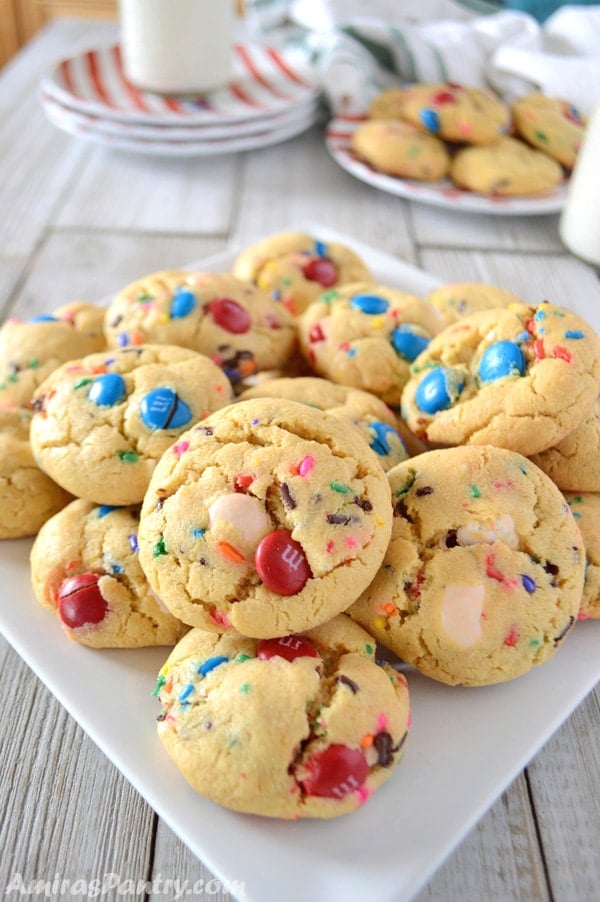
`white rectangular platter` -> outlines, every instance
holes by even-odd
[[[1,542],[0,556],[3,591],[0,600],[0,628],[9,642],[101,749],[163,819],[223,883],[244,887],[236,895],[257,902],[299,902],[309,897],[314,902],[351,902],[368,898],[383,902],[408,902],[500,794],[600,679],[600,621],[579,622],[549,662],[513,682],[478,689],[450,688],[408,671],[412,711],[412,727],[403,761],[389,781],[357,813],[329,821],[280,821],[240,815],[221,808],[195,794],[176,770],[156,736],[155,720],[160,708],[151,692],[168,649],[119,650],[92,650],[67,641],[53,615],[38,605],[30,589],[28,562],[31,540]],[[324,240],[337,240],[354,248],[369,264],[379,282],[423,295],[440,280],[348,237],[313,225],[299,227]],[[194,268],[216,272],[227,271],[235,255],[231,251],[194,264]]]

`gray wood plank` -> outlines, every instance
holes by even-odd
[[[412,203],[416,241],[421,245],[428,245],[487,249],[493,251],[499,250],[536,251],[561,251],[562,247],[558,232],[558,214],[528,217],[521,217],[463,213],[452,210]]]
[[[325,150],[322,122],[293,141],[245,156],[240,175],[239,197],[243,197],[243,203],[239,204],[232,234],[232,243],[243,245],[255,241],[260,237],[288,229],[297,223],[307,221],[326,226],[376,247],[408,262],[415,262],[410,226],[409,204],[401,199],[376,190],[356,180],[337,165]]]
[[[196,857],[162,820],[159,820],[156,835],[151,881],[159,877],[163,880],[178,880],[180,885],[192,890],[196,887],[199,896],[203,892],[218,902],[229,902],[234,898],[243,898],[244,889],[243,880],[233,880],[230,884],[233,896],[228,891],[228,885],[224,884],[200,861]],[[151,894],[151,898],[155,898],[157,894]]]
[[[524,775],[520,775],[487,814],[469,834],[420,894],[416,895],[415,902],[481,902],[529,902],[550,899]]]
[[[54,881],[58,875],[72,886],[76,880],[104,879],[107,874],[118,874],[122,880],[145,880],[150,866],[153,813],[124,777],[109,762],[5,641],[0,636],[0,677],[3,685],[13,687],[12,704],[15,715],[11,719],[11,729],[0,731],[2,817],[0,821],[0,888],[4,891],[19,874],[26,884],[31,880]]]
[[[598,796],[598,775],[600,771],[600,749],[598,745],[598,732],[600,728],[600,688],[596,688],[548,743],[527,769],[553,895],[555,902],[597,902],[599,895],[598,870],[598,838],[600,834],[600,800]]]
[[[107,232],[72,232],[68,230],[55,230],[45,236],[10,312],[26,318],[37,313],[48,312],[61,304],[76,300],[103,301],[135,279],[160,269],[177,268],[199,261],[224,249],[225,239],[170,235],[156,235],[118,234]]]

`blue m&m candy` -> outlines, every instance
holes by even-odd
[[[53,322],[57,322],[58,318],[50,314],[39,314],[30,318],[29,323]]]
[[[429,345],[430,338],[420,333],[415,326],[407,324],[402,324],[395,329],[391,335],[391,343],[398,355],[404,359],[410,362],[414,361],[419,354]]]
[[[440,367],[428,372],[420,382],[417,388],[415,398],[418,407],[426,413],[433,414],[451,407],[464,388],[464,382],[460,373],[450,368]]]
[[[170,314],[171,319],[183,318],[191,313],[194,309],[196,305],[196,298],[194,294],[191,290],[182,287],[177,289],[171,301]]]
[[[369,315],[377,315],[385,313],[389,307],[389,302],[383,298],[377,295],[365,293],[361,293],[353,296],[350,302],[352,308]]]
[[[388,442],[388,437],[392,434],[401,441],[399,434],[395,429],[386,423],[379,421],[374,421],[369,424],[369,429],[375,434],[374,438],[370,441],[370,447],[380,456],[384,456],[390,453],[391,448]]]
[[[88,394],[89,399],[99,406],[113,406],[123,399],[126,394],[126,388],[124,380],[118,373],[106,373],[95,377]]]
[[[506,340],[501,340],[489,346],[482,355],[478,369],[479,378],[484,382],[490,382],[507,376],[516,375],[522,376],[526,368],[526,359],[520,347],[513,342]]]
[[[436,111],[430,108],[423,108],[420,113],[420,117],[421,121],[427,130],[434,133],[438,133],[440,129],[440,124],[439,117]]]
[[[184,426],[192,420],[192,414],[188,405],[182,401],[174,390],[168,387],[159,387],[145,395],[140,402],[140,414],[143,422],[149,429],[176,429]]]

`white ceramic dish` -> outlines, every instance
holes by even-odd
[[[425,182],[404,179],[377,172],[354,156],[350,148],[350,139],[359,122],[337,117],[329,122],[326,129],[326,146],[334,160],[344,169],[358,179],[380,190],[420,203],[442,207],[456,211],[464,211],[507,216],[531,216],[558,213],[562,208],[566,198],[567,188],[565,183],[547,194],[528,197],[513,197],[487,196],[459,189],[447,180],[436,182]]]
[[[92,650],[67,641],[53,615],[34,601],[29,581],[28,560],[30,540],[0,543],[3,591],[0,601],[0,628],[8,640],[82,727],[157,812],[225,885],[233,884],[234,895],[252,902],[362,902],[365,898],[385,902],[408,902],[470,829],[600,679],[600,621],[579,622],[550,661],[513,682],[478,689],[450,688],[408,670],[413,723],[404,759],[390,780],[357,813],[331,821],[279,821],[234,814],[194,794],[171,763],[157,738],[154,723],[160,707],[151,694],[157,672],[169,652],[165,649],[123,650]],[[335,240],[352,246],[374,270],[377,280],[422,295],[440,283],[438,279],[337,232],[310,224],[290,226],[324,240]],[[192,267],[223,272],[231,265],[233,251],[198,262]]]
[[[228,85],[197,97],[168,97],[134,88],[124,76],[119,45],[100,47],[60,61],[49,75],[41,81],[42,91],[69,108],[115,120],[153,124],[191,124],[202,125],[240,122],[258,118],[267,119],[318,97],[320,90],[315,83],[307,53],[300,48],[280,50],[264,45],[240,42],[234,46],[234,78]]]
[[[78,111],[63,104],[50,95],[40,94],[40,102],[45,111],[58,117],[62,117],[85,129],[90,129],[99,134],[136,140],[169,141],[186,140],[200,142],[210,142],[214,140],[231,140],[276,130],[300,120],[306,119],[311,113],[316,114],[319,102],[315,99],[301,104],[265,119],[259,118],[245,121],[213,125],[181,124],[177,123],[160,125],[126,121]]]
[[[257,149],[290,139],[309,129],[318,119],[320,114],[317,107],[312,107],[282,124],[270,128],[271,120],[261,121],[262,129],[256,133],[245,135],[236,135],[230,138],[205,138],[194,134],[180,138],[173,138],[169,132],[161,139],[138,136],[131,131],[113,132],[97,126],[91,116],[79,114],[48,98],[41,104],[49,120],[56,126],[70,134],[112,149],[155,156],[188,157],[219,155]]]

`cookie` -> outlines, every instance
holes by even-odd
[[[410,375],[410,364],[441,328],[441,320],[435,308],[416,296],[388,286],[359,282],[326,292],[310,305],[298,320],[298,331],[301,350],[315,372],[337,383],[369,391],[391,406],[399,405],[403,387]]]
[[[584,493],[565,493],[565,497],[580,530],[584,545],[586,558],[585,577],[582,600],[578,616],[579,620],[594,619],[600,619],[600,493],[582,492]]]
[[[282,398],[303,403],[328,413],[357,427],[364,440],[377,455],[385,471],[409,456],[398,422],[393,411],[379,399],[370,393],[344,386],[316,377],[299,377],[297,378],[280,378],[268,381],[246,391],[240,396],[240,400],[262,397]]]
[[[233,395],[230,383],[220,368],[206,357],[188,349],[164,345],[141,345],[91,355],[62,365],[41,384],[34,394],[35,413],[31,425],[31,441],[35,456],[43,470],[73,495],[101,504],[129,505],[141,502],[157,460],[184,430],[214,410],[231,402]]]
[[[375,575],[385,552],[391,529],[391,506],[388,481],[377,457],[358,434],[355,427],[321,411],[290,400],[257,398],[233,404],[215,413],[183,435],[159,461],[144,500],[139,535],[141,563],[154,590],[177,617],[190,625],[221,632],[230,627],[245,635],[260,638],[285,635],[316,626],[346,609]]]
[[[560,163],[568,169],[572,169],[576,161],[586,127],[585,119],[575,106],[564,100],[550,97],[538,92],[534,92],[518,99],[511,106],[511,110],[515,131],[529,144]]]
[[[263,640],[191,630],[173,650],[159,674],[155,690],[162,706],[156,729],[166,751],[194,790],[223,806],[241,812],[280,818],[330,818],[356,811],[393,773],[403,753],[408,731],[409,701],[407,680],[388,665],[375,663],[372,637],[342,614],[326,624],[305,634]]]
[[[116,295],[106,312],[105,329],[108,347],[118,347],[147,343],[168,344],[189,348],[204,354],[220,366],[233,384],[254,373],[283,366],[294,351],[296,344],[295,324],[289,312],[267,293],[256,286],[227,274],[213,274],[204,272],[160,271],[133,282]]]
[[[0,329],[0,403],[25,406],[30,404],[34,391],[42,381],[64,362],[102,350],[106,345],[103,328],[105,308],[82,301],[62,305],[51,313],[38,315],[26,321],[11,319],[5,322]]]
[[[404,100],[406,93],[406,89],[399,87],[391,87],[379,92],[372,100],[368,108],[367,115],[368,119],[385,120],[399,120],[403,119],[402,111]]]
[[[522,299],[507,290],[491,284],[475,282],[463,282],[443,285],[433,290],[427,294],[425,299],[436,307],[440,314],[445,326],[453,324],[463,317],[482,310],[506,307],[513,303],[525,303]]]
[[[600,401],[594,407],[590,415],[569,434],[554,446],[532,456],[532,461],[544,471],[562,491],[579,492],[600,492]]]
[[[451,83],[417,84],[405,89],[400,104],[402,118],[446,141],[479,145],[492,144],[508,131],[510,120],[510,112],[508,106],[489,90],[469,87]]]
[[[151,590],[139,563],[137,552],[137,535],[139,520],[139,508],[99,505],[77,498],[44,524],[33,543],[30,556],[32,586],[38,603],[54,612],[68,637],[81,644],[97,648],[131,648],[160,645],[174,645],[189,629],[163,607]]]
[[[35,535],[46,521],[72,500],[72,496],[57,484],[36,465],[29,439],[29,430],[32,413],[24,408],[4,406],[0,407],[0,539],[13,539]]]
[[[544,302],[536,307],[516,304],[508,308],[474,313],[442,331],[415,361],[402,396],[402,415],[409,428],[423,441],[441,445],[493,444],[530,456],[555,445],[576,428],[594,407],[600,383],[600,340],[589,324],[569,310]]]
[[[371,281],[373,277],[370,270],[357,253],[347,246],[334,241],[328,242],[307,234],[298,232],[281,232],[266,238],[244,249],[235,259],[231,272],[238,278],[253,282],[281,304],[296,317],[324,290],[357,280]]]
[[[563,179],[562,169],[556,161],[513,137],[503,137],[494,144],[484,147],[468,147],[458,150],[452,160],[449,174],[452,181],[459,187],[486,195],[499,196],[534,196],[548,192],[560,185]]]
[[[585,556],[580,531],[561,493],[544,473],[521,455],[500,448],[472,446],[431,451],[398,465],[388,473],[394,506],[392,538],[383,565],[375,579],[348,612],[379,641],[427,676],[450,685],[477,686],[514,679],[552,656],[577,617],[583,590]]]
[[[449,169],[450,157],[444,143],[435,136],[422,131],[410,123],[390,120],[371,120],[360,124],[352,134],[351,143],[351,150],[358,158],[379,172],[398,177],[426,181],[436,181],[442,179]]]

